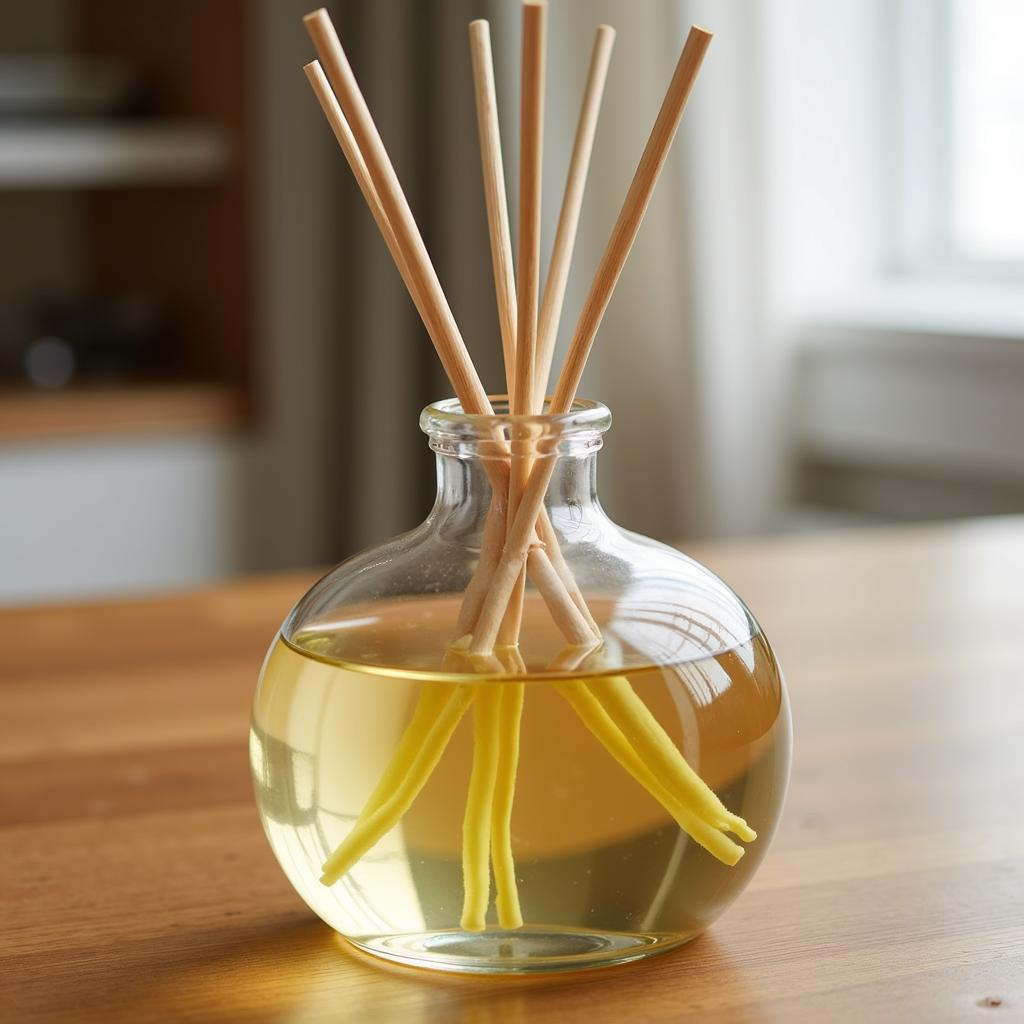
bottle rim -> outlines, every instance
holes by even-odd
[[[423,409],[419,419],[420,428],[434,442],[452,441],[473,442],[494,441],[497,435],[509,439],[526,431],[536,440],[546,438],[579,442],[583,437],[597,439],[610,428],[612,421],[611,410],[601,402],[577,397],[568,412],[552,415],[547,413],[527,415],[514,415],[509,412],[509,398],[506,394],[489,395],[494,415],[464,413],[458,398],[448,398],[433,402]],[[551,395],[545,399],[545,408],[550,403]]]

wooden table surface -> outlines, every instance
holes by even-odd
[[[379,964],[348,949],[304,907],[282,876],[263,837],[251,795],[245,749],[249,706],[261,657],[281,618],[311,579],[302,575],[253,579],[187,595],[81,606],[16,609],[0,614],[0,1020],[21,1022],[70,1020],[567,1022],[717,1020],[770,1021],[1024,1020],[1024,519],[999,520],[701,547],[694,551],[749,599],[777,649],[792,691],[796,744],[793,776],[782,828],[754,883],[713,929],[688,947],[645,963],[547,979],[452,977]]]

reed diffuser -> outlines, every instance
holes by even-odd
[[[614,31],[598,27],[547,276],[541,290],[540,231],[546,5],[526,0],[523,13],[518,232],[513,258],[488,24],[475,20],[469,30],[491,252],[507,394],[491,399],[478,377],[392,166],[326,11],[304,19],[318,57],[304,70],[442,362],[456,397],[428,407],[420,418],[439,463],[438,501],[422,527],[339,565],[297,603],[267,656],[253,711],[252,762],[264,825],[283,868],[311,908],[349,940],[375,954],[419,965],[474,971],[557,970],[622,962],[676,946],[700,933],[740,892],[756,866],[779,816],[789,764],[789,718],[784,689],[772,651],[749,611],[724,583],[679,552],[622,530],[606,518],[597,499],[595,462],[611,416],[603,406],[576,398],[586,361],[665,160],[711,37],[692,27],[579,317],[552,396],[546,394]]]

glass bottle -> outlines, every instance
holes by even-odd
[[[364,951],[414,965],[464,971],[519,972],[572,969],[624,962],[676,947],[703,932],[744,889],[767,849],[780,815],[790,767],[790,718],[784,684],[768,641],[743,603],[716,575],[671,547],[621,529],[605,515],[596,492],[596,460],[612,416],[601,404],[581,400],[563,417],[512,417],[498,400],[494,417],[468,416],[450,399],[424,409],[420,423],[436,455],[438,488],[434,506],[423,525],[336,566],[295,605],[270,649],[258,685],[252,721],[251,760],[259,809],[273,851],[298,893],[325,922]],[[470,657],[458,621],[464,593],[482,559],[496,463],[509,464],[504,442],[528,443],[537,460],[554,460],[544,507],[561,555],[600,630],[601,644],[568,648],[532,581],[526,584],[518,648],[496,648],[491,658]],[[738,824],[727,838],[701,824],[695,806],[725,808]]]

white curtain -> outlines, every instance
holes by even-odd
[[[593,24],[601,20],[617,26],[618,32],[592,170],[567,312],[578,309],[647,137],[690,24],[699,23],[716,34],[637,241],[602,326],[583,387],[612,406],[616,419],[603,460],[601,489],[609,509],[625,524],[660,538],[748,533],[769,525],[781,485],[776,426],[771,423],[774,361],[764,317],[759,74],[760,23],[758,6],[748,0],[625,3],[620,0],[571,0],[552,6],[552,53],[573,58],[549,61],[549,93],[560,96],[548,125],[548,183],[559,187]],[[571,330],[571,314],[563,325],[563,341]]]

